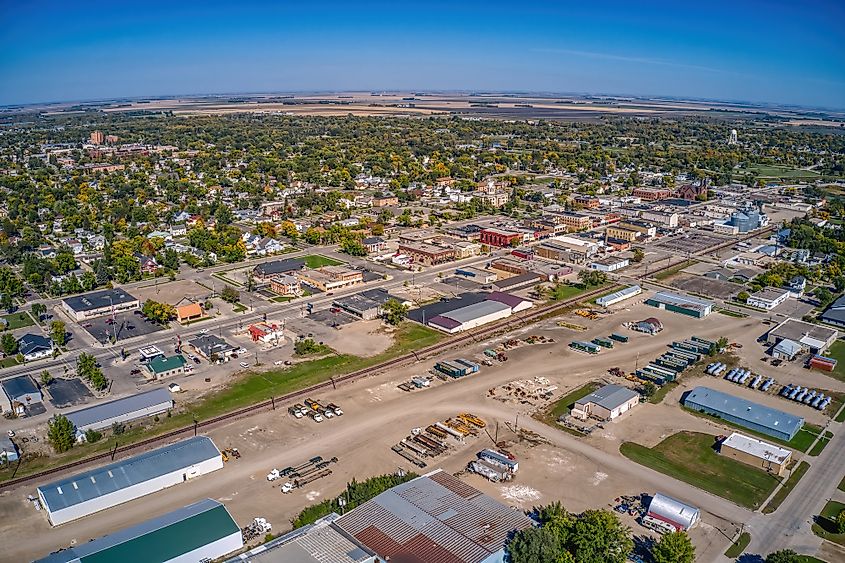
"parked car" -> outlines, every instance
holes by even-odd
[[[130,371],[131,375],[136,375],[141,373],[141,370],[137,368],[133,369]]]
[[[249,364],[245,362],[240,362],[240,366],[245,369],[249,367]]]

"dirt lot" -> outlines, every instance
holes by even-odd
[[[754,319],[736,319],[715,314],[700,321],[630,302],[595,322],[572,316],[567,320],[588,326],[588,332],[576,332],[556,326],[557,318],[459,351],[450,352],[444,357],[480,357],[483,350],[511,338],[539,334],[557,339],[555,344],[527,345],[508,351],[508,362],[482,368],[480,373],[457,381],[437,382],[431,388],[408,394],[395,386],[430,369],[433,360],[391,371],[314,397],[342,405],[346,415],[317,424],[307,419],[295,420],[282,408],[214,429],[210,434],[219,448],[237,446],[244,457],[227,464],[224,470],[54,529],[25,500],[35,487],[19,488],[0,496],[0,518],[3,536],[31,538],[8,546],[3,557],[20,560],[122,528],[205,497],[223,501],[242,526],[258,515],[269,519],[278,533],[288,528],[288,520],[306,504],[338,493],[348,480],[410,467],[409,463],[388,449],[414,429],[467,410],[483,417],[494,435],[498,423],[499,439],[516,439],[508,425],[540,434],[543,439],[514,443],[512,448],[520,459],[520,474],[514,483],[492,484],[470,475],[463,478],[509,505],[525,508],[559,499],[571,510],[606,506],[621,494],[636,494],[658,490],[701,507],[705,513],[703,524],[692,533],[700,550],[710,559],[727,546],[735,522],[746,521],[748,511],[625,460],[617,452],[619,442],[635,437],[639,443],[654,444],[665,434],[683,428],[707,431],[708,422],[684,413],[677,407],[678,389],[660,405],[642,405],[600,433],[581,440],[529,418],[529,409],[487,398],[487,389],[512,380],[543,376],[558,387],[558,397],[592,379],[608,378],[605,370],[614,364],[630,371],[636,364],[658,356],[673,339],[694,334],[709,338],[726,337],[743,342],[752,362],[761,354],[754,341],[764,328]],[[315,455],[340,458],[332,475],[303,490],[284,496],[264,478],[269,469],[296,464]],[[653,337],[628,331],[631,341],[592,357],[569,350],[567,343],[623,330],[620,323],[652,316],[660,317],[667,329]],[[493,443],[484,433],[428,465],[460,472],[477,450]],[[358,354],[373,337],[366,322],[349,325],[360,329]],[[647,530],[630,522],[637,535]],[[804,377],[822,377],[829,383],[835,380],[803,372]],[[786,401],[770,398],[786,410]]]
[[[151,281],[149,285],[140,288],[132,289],[132,294],[139,299],[140,303],[142,304],[149,299],[174,305],[184,298],[196,300],[202,300],[211,293],[208,289],[198,284],[191,280],[179,280],[170,282],[166,278],[159,280],[157,285]]]

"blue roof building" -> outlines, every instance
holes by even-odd
[[[59,525],[140,497],[223,467],[222,455],[209,437],[194,437],[117,462],[81,473],[38,487],[37,493],[52,525]]]
[[[173,407],[173,402],[170,392],[166,389],[160,388],[75,411],[67,414],[67,418],[76,426],[78,438],[82,436],[87,429],[98,430],[110,427],[115,423],[121,423],[166,412]]]
[[[699,386],[694,389],[682,400],[685,407],[712,415],[754,431],[786,441],[791,440],[804,425],[804,418],[705,387]]]

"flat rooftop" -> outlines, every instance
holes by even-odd
[[[804,425],[804,418],[797,416],[738,397],[724,393],[702,386],[693,389],[684,399],[684,406],[692,403],[720,412],[774,431],[793,435]]]
[[[81,312],[99,309],[132,302],[138,299],[122,289],[109,289],[66,298],[62,301],[74,311]]]
[[[784,321],[769,332],[769,335],[781,339],[787,339],[802,343],[808,337],[823,342],[827,342],[834,339],[838,336],[838,330],[795,319],[790,318]]]
[[[92,424],[168,402],[172,402],[172,396],[166,388],[160,388],[85,408],[66,414],[67,418],[78,428]]]
[[[740,451],[747,453],[763,460],[783,463],[788,459],[791,454],[790,450],[778,446],[753,437],[752,437],[735,432],[722,442],[722,447],[727,446]]]

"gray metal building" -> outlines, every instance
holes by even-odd
[[[98,430],[110,427],[115,423],[121,423],[164,413],[173,407],[173,402],[170,392],[166,389],[160,388],[75,411],[67,414],[67,418],[75,425],[78,439],[82,439],[86,430]]]
[[[786,441],[790,441],[804,425],[804,418],[794,415],[718,391],[703,386],[699,386],[689,392],[683,400],[685,407],[712,415],[758,432]]]
[[[39,487],[37,493],[52,525],[56,526],[146,495],[224,467],[221,454],[210,438],[199,435],[134,457],[91,470]]]

